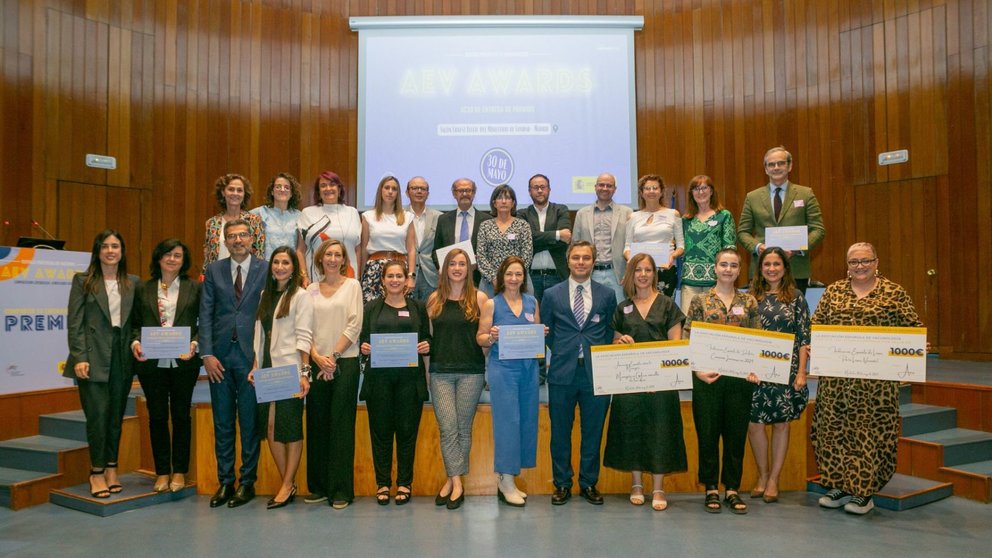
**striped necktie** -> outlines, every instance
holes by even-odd
[[[585,318],[585,313],[583,293],[583,286],[579,284],[576,288],[573,303],[573,313],[580,330],[584,326]]]

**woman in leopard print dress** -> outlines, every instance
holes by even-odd
[[[894,381],[831,377],[822,377],[819,383],[811,433],[811,438],[823,484],[829,492],[818,501],[825,508],[844,508],[848,513],[865,514],[873,508],[872,496],[890,480],[895,471],[898,439],[900,430],[898,382]],[[867,243],[855,243],[847,251],[848,278],[831,284],[825,291],[812,318],[812,325],[922,327],[911,299],[902,287],[878,274],[878,258],[874,247]]]

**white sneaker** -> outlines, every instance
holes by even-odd
[[[845,512],[859,515],[863,515],[872,510],[875,506],[871,496],[853,496],[850,500],[844,507]]]
[[[819,498],[818,502],[821,507],[832,509],[836,509],[844,506],[852,500],[852,495],[846,493],[836,488],[832,488],[825,495]]]

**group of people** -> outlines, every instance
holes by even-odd
[[[434,502],[451,510],[462,506],[476,408],[487,383],[491,398],[499,501],[523,507],[528,499],[515,477],[536,464],[539,384],[547,377],[555,506],[567,503],[573,494],[572,431],[577,405],[581,418],[579,494],[592,504],[603,504],[597,485],[601,464],[631,473],[630,503],[645,504],[644,473],[651,474],[651,507],[667,509],[662,476],[688,470],[678,391],[603,396],[594,394],[590,347],[688,338],[696,321],[776,331],[795,335],[789,384],[772,384],[699,371],[693,375],[692,413],[699,449],[699,476],[706,512],[748,512],[740,493],[746,439],[750,440],[759,477],[749,497],[776,502],[791,424],[806,407],[811,324],[913,326],[921,324],[905,291],[878,274],[878,258],[870,244],[857,243],[847,251],[848,277],[829,286],[812,318],[804,296],[810,272],[809,254],[764,245],[767,227],[805,225],[813,249],[825,233],[819,206],[810,188],[788,182],[793,157],[779,146],[763,157],[769,183],[748,194],[738,222],[721,204],[713,181],[705,175],[692,178],[686,214],[665,206],[665,183],[659,175],[640,177],[636,212],[613,201],[617,180],[607,172],[596,178],[596,202],[577,211],[573,222],[566,206],[550,202],[550,178],[538,173],[527,182],[533,204],[518,212],[516,192],[507,184],[493,189],[488,212],[474,208],[475,182],[464,177],[451,184],[456,209],[443,213],[426,206],[430,187],[422,176],[407,181],[408,208],[402,207],[399,180],[389,175],[379,181],[374,207],[362,213],[345,204],[345,187],[337,173],[324,172],[313,182],[314,205],[300,210],[301,188],[294,176],[280,172],[268,185],[265,204],[247,212],[253,189],[245,177],[229,173],[215,182],[219,213],[207,221],[202,281],[189,279],[190,251],[180,239],[162,240],[153,251],[148,282],[128,273],[123,236],[109,228],[95,237],[88,271],[74,276],[69,301],[69,357],[64,374],[77,380],[90,443],[92,495],[101,498],[121,490],[116,462],[123,413],[134,370],[147,397],[157,491],[182,490],[189,467],[190,403],[201,362],[210,382],[219,485],[209,505],[236,507],[253,500],[260,438],[266,437],[282,481],[267,507],[278,508],[293,502],[304,437],[307,445],[307,501],[345,509],[353,500],[356,400],[366,401],[378,504],[410,502],[417,435],[424,402],[430,400],[439,426],[441,455],[448,478]],[[894,382],[826,378],[821,381],[811,437],[827,494],[819,504],[864,514],[894,470],[898,420],[898,395]],[[501,327],[543,324],[550,358],[501,359],[499,347]],[[299,369],[299,397],[258,405],[253,387],[255,370],[288,364]],[[190,327],[190,351],[175,359],[146,359],[140,340],[141,327]],[[415,333],[417,362],[405,367],[372,366],[374,334]],[[742,262],[738,242],[752,255],[752,277],[747,292],[736,289]],[[666,245],[667,262],[633,249],[645,243]],[[235,432],[241,436],[241,469],[235,474]],[[599,454],[606,418],[612,403],[605,454]],[[467,240],[473,253],[457,248],[437,251]],[[681,307],[671,298],[681,282]]]

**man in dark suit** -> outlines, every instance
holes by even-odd
[[[519,212],[517,216],[526,220],[531,227],[533,242],[533,258],[530,273],[534,296],[540,304],[546,290],[566,279],[568,275],[565,253],[572,236],[570,215],[566,205],[549,202],[551,189],[549,180],[544,174],[535,174],[528,182],[529,191],[533,204]]]
[[[548,290],[541,305],[540,317],[548,329],[547,343],[552,353],[547,380],[549,391],[549,414],[551,422],[551,452],[555,490],[551,504],[560,505],[570,500],[573,471],[571,464],[571,441],[576,403],[580,408],[581,434],[579,482],[581,495],[592,504],[600,505],[604,500],[596,488],[600,467],[600,449],[604,423],[610,401],[609,396],[594,396],[590,351],[590,346],[612,343],[614,333],[611,323],[616,304],[616,295],[612,289],[591,280],[595,257],[595,248],[589,241],[579,241],[569,246],[566,256],[570,273],[569,278]]]
[[[253,499],[259,453],[259,437],[255,427],[256,398],[254,389],[247,379],[254,359],[253,338],[256,314],[267,271],[266,261],[251,257],[249,250],[253,240],[246,221],[237,219],[224,224],[224,242],[231,256],[210,264],[206,270],[201,296],[199,319],[199,341],[203,364],[209,377],[215,436],[215,447],[220,487],[209,503],[211,507],[221,506],[236,507]],[[240,428],[242,462],[239,487],[234,491],[235,439],[235,421]]]
[[[790,251],[791,268],[798,288],[805,294],[811,273],[809,252],[822,241],[825,231],[819,204],[811,188],[790,182],[789,177],[792,167],[792,155],[780,145],[767,151],[764,158],[765,173],[769,178],[769,183],[748,193],[745,200],[737,229],[738,239],[753,256],[749,271],[752,276],[757,272],[757,258],[766,249],[765,240],[767,227],[804,226],[808,227],[808,249],[800,251]]]
[[[482,222],[493,217],[490,213],[476,210],[473,206],[474,198],[476,194],[476,183],[469,178],[458,178],[452,185],[452,193],[457,205],[456,209],[444,213],[438,217],[434,241],[434,253],[433,257],[436,268],[441,270],[443,262],[438,261],[436,251],[441,248],[470,239],[474,251],[477,245],[478,230]],[[475,268],[473,275],[475,285],[478,286],[482,276]]]

